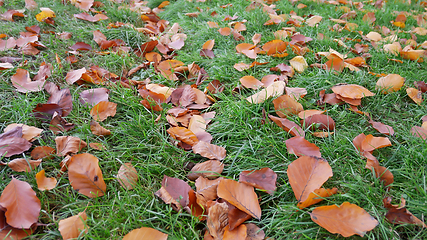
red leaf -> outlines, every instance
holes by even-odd
[[[239,182],[245,183],[249,185],[253,186],[256,188],[266,190],[267,192],[268,193],[272,195],[273,193],[276,189],[276,185],[277,175],[274,171],[269,168],[261,168],[263,169],[252,171],[242,171],[239,176]]]
[[[285,141],[286,146],[290,154],[294,154],[298,156],[310,156],[321,157],[320,149],[314,144],[309,142],[302,137],[298,136],[289,139]]]

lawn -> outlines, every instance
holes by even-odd
[[[221,161],[224,168],[221,177],[238,181],[241,172],[269,168],[277,174],[276,189],[272,194],[256,188],[261,214],[260,219],[252,218],[244,223],[256,224],[269,239],[343,239],[343,234],[332,233],[312,220],[312,211],[321,206],[340,205],[346,202],[359,206],[377,221],[376,227],[357,234],[369,239],[427,239],[426,229],[413,218],[423,221],[427,212],[427,187],[426,182],[427,150],[426,133],[412,134],[414,125],[427,132],[426,103],[418,100],[426,97],[427,67],[427,3],[419,1],[313,1],[214,1],[178,0],[165,4],[158,0],[146,2],[102,0],[87,11],[81,9],[83,1],[35,0],[38,6],[32,9],[24,0],[8,0],[0,3],[0,14],[10,10],[24,10],[25,17],[15,16],[0,22],[0,55],[0,133],[13,122],[43,129],[26,150],[12,156],[0,156],[0,193],[14,178],[30,184],[40,202],[41,209],[37,221],[39,226],[27,239],[60,239],[59,222],[82,212],[86,213],[86,231],[81,232],[79,239],[120,239],[133,230],[142,227],[152,228],[169,235],[167,239],[203,239],[206,230],[211,228],[208,223],[186,211],[166,203],[154,193],[161,189],[164,176],[182,180],[195,190],[197,183],[187,177],[193,165],[209,160],[207,155],[194,150],[192,139],[203,141],[201,137],[212,136],[211,144],[226,149],[226,157],[211,157]],[[319,148],[321,156],[330,166],[334,175],[314,188],[337,188],[337,193],[314,205],[299,210],[288,172],[289,165],[304,154],[290,153],[285,141],[295,136],[279,126],[267,116],[281,117],[301,126],[300,110],[282,115],[289,102],[277,107],[279,93],[254,104],[248,98],[268,86],[263,76],[275,74],[274,81],[285,80],[288,96],[293,90],[307,91],[297,101],[304,110],[326,110],[323,114],[333,119],[336,125],[328,130],[316,121],[318,129],[304,125],[305,139]],[[33,79],[43,64],[51,64],[51,74],[43,77],[61,89],[69,89],[72,109],[67,116],[61,108],[63,119],[75,125],[74,129],[56,132],[52,130],[51,117],[42,119],[33,112],[36,107],[49,102],[52,92],[46,90],[26,92],[17,90],[12,81],[20,68],[26,70]],[[106,186],[103,196],[89,197],[72,186],[71,175],[60,164],[66,155],[89,153],[97,158]],[[82,104],[80,94],[85,90],[104,88],[109,90],[109,102],[117,104],[115,113],[101,121],[90,103]],[[341,83],[360,85],[374,94],[351,99],[344,97],[343,104],[319,104],[321,89],[330,95],[334,86]],[[16,172],[6,164],[18,158],[30,159],[32,150],[38,146],[47,146],[57,149],[30,172]],[[147,88],[148,82],[158,87],[163,86],[175,89],[199,89],[203,103],[185,99],[185,90],[167,100],[167,93],[159,94]],[[98,151],[94,145],[62,153],[54,139],[62,136],[76,137],[87,143],[99,143],[105,148]],[[139,178],[131,190],[124,188],[116,178],[123,163],[132,163]],[[172,135],[168,129],[179,126],[188,127],[188,120],[195,115],[204,121],[203,132]],[[382,147],[368,142],[369,151],[363,152],[353,139],[361,133],[390,141]],[[382,200],[390,196],[394,205],[406,200],[406,209],[400,209],[399,216],[408,219],[403,222],[388,220],[389,210]],[[387,85],[388,95],[376,84],[380,78],[394,73],[404,78],[403,86]],[[43,169],[48,177],[56,177],[57,182],[52,190],[39,190],[35,175]],[[76,18],[75,13],[105,14],[109,18],[92,22]],[[177,124],[168,110],[182,106],[188,118]],[[394,129],[394,134],[387,135],[374,129],[369,120],[383,123]],[[376,167],[365,168],[367,153],[374,155],[383,170],[379,175]],[[275,44],[272,54],[259,52],[266,49],[265,43],[274,41],[287,42],[280,52]],[[94,120],[110,131],[111,135],[99,136],[91,131]],[[44,6],[55,12],[55,16],[39,22],[36,16]],[[4,43],[11,37],[30,43],[10,48]],[[151,51],[159,54],[146,55],[147,42],[155,40],[162,43]],[[235,28],[240,24],[246,27],[226,36],[219,33],[220,28]],[[4,219],[11,221],[7,216],[0,218],[0,236],[8,239]],[[240,78],[250,76],[263,81],[242,86]],[[110,72],[97,79],[97,71],[88,71],[91,66],[98,66]],[[340,227],[351,225],[357,215],[350,214],[341,221]],[[204,90],[218,80],[224,87],[223,91]],[[300,64],[293,62],[301,55],[308,65],[299,72]],[[40,26],[40,34],[24,33],[32,25]],[[236,68],[235,64],[242,63],[249,65],[255,61],[259,63],[244,70]],[[201,54],[202,47],[208,40],[214,40],[214,45]],[[81,69],[86,72],[87,79],[81,74],[72,79],[71,72]],[[236,46],[242,43],[251,45],[241,53],[236,52]],[[201,114],[216,112],[208,125]],[[345,66],[344,59],[358,58],[361,62]],[[90,45],[90,51],[75,46],[79,41]],[[97,29],[106,37],[103,41],[93,37]],[[29,36],[38,35],[39,45],[34,48],[35,41],[28,40]],[[361,101],[355,112],[348,102]],[[205,70],[192,72],[192,62]],[[189,67],[180,70],[168,64],[181,64]],[[62,39],[60,33],[71,33],[71,39]],[[149,58],[154,55],[161,57],[165,64]],[[313,16],[322,16],[321,20],[312,24]],[[3,144],[0,134],[0,151],[10,143]],[[253,40],[255,34],[261,34],[259,42]],[[355,88],[349,88],[349,96],[356,92]],[[315,137],[317,131],[328,136]],[[415,100],[409,96],[415,90]],[[72,55],[77,61],[69,61]],[[356,235],[352,239],[362,238]]]

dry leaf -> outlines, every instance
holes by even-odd
[[[309,142],[302,137],[298,136],[296,136],[286,140],[285,142],[288,152],[288,153],[297,155],[298,156],[310,156],[321,157],[320,149],[314,144]]]
[[[103,127],[97,122],[93,120],[90,123],[90,129],[92,133],[98,136],[107,136],[111,134],[111,131]]]
[[[387,220],[391,223],[396,224],[414,224],[419,225],[425,228],[427,227],[425,223],[419,219],[406,209],[405,205],[405,201],[402,196],[401,205],[393,205],[391,204],[392,198],[390,197],[386,197],[383,199],[384,207],[388,209],[388,211],[385,216]]]
[[[38,81],[31,81],[28,71],[23,69],[18,68],[16,73],[11,77],[12,85],[18,90],[16,91],[24,93],[31,92],[37,92],[43,90],[43,87],[45,83],[45,79],[41,79]]]
[[[17,172],[30,172],[36,168],[38,166],[39,166],[42,161],[41,159],[39,160],[34,160],[22,158],[17,158],[15,159],[14,159],[7,164],[8,166],[8,167]]]
[[[296,115],[300,112],[303,111],[303,106],[299,103],[297,102],[293,96],[285,95],[283,95],[273,100],[274,107],[278,116],[284,118],[288,116]]]
[[[189,196],[189,192],[192,191],[191,187],[187,183],[180,179],[176,178],[169,177],[165,175],[162,182],[162,186],[163,192],[162,190],[156,191],[155,195],[161,198],[166,203],[172,203],[172,207],[178,212],[182,207],[186,207],[190,203]]]
[[[376,149],[382,148],[385,147],[390,146],[392,145],[390,141],[387,137],[374,137],[374,136],[370,134],[368,135],[367,135],[361,143],[361,147],[362,151],[366,151],[370,152]]]
[[[19,124],[13,123],[8,125],[7,125],[5,129],[4,130],[5,134],[8,131],[13,129],[17,127],[21,127],[22,129],[22,138],[23,138],[31,142],[33,142],[36,138],[40,136],[43,131],[44,130],[36,127],[30,126],[23,124]]]
[[[215,202],[214,205],[209,208],[208,216],[206,224],[209,230],[210,236],[211,234],[214,240],[220,239],[223,239],[224,230],[225,228],[228,224],[229,223],[228,218],[228,206],[226,202],[221,203]]]
[[[229,225],[224,228],[224,234],[222,239],[225,240],[245,240],[247,236],[247,231],[246,226],[242,224],[232,230],[230,230],[230,226]]]
[[[286,83],[281,81],[277,81],[279,82],[275,82],[266,88],[251,96],[245,99],[248,101],[253,104],[263,103],[268,98],[277,96],[282,95],[285,89],[285,87]]]
[[[394,135],[394,129],[390,126],[387,125],[380,122],[376,122],[371,120],[369,122],[373,127],[375,129],[379,132],[388,135]]]
[[[240,82],[244,87],[252,89],[256,89],[255,90],[263,86],[263,83],[259,81],[259,80],[252,76],[245,76],[241,78],[240,77]]]
[[[297,204],[298,208],[302,209],[315,204],[325,199],[322,198],[325,198],[337,193],[338,189],[337,188],[329,189],[319,188],[321,189],[317,189],[310,193],[306,201],[302,202],[300,202]]]
[[[303,202],[307,200],[310,193],[319,188],[332,176],[333,176],[332,169],[329,164],[325,159],[311,156],[302,156],[294,161],[288,166],[287,173],[289,180],[291,186],[298,202]]]
[[[45,171],[43,168],[41,171],[36,174],[36,180],[39,191],[50,190],[56,187],[57,182],[56,178],[47,178],[45,175]]]
[[[125,189],[129,190],[133,189],[133,186],[135,186],[138,180],[138,175],[137,170],[133,167],[131,163],[124,163],[120,168],[117,175],[117,178],[119,182]]]
[[[2,134],[0,134],[0,156],[9,157],[15,155],[20,154],[26,151],[30,148],[32,144],[27,140],[21,137],[23,136],[22,131],[22,127],[16,127]]]
[[[71,153],[76,153],[88,145],[83,141],[81,139],[77,137],[67,136],[61,136],[55,138],[57,153],[58,156],[65,156]]]
[[[349,237],[356,234],[362,237],[364,236],[366,232],[371,230],[378,225],[378,221],[367,213],[365,210],[354,204],[350,204],[349,202],[345,202],[340,206],[333,205],[329,206],[316,207],[310,215],[313,221],[327,230],[332,233],[336,233],[340,234],[345,237]]]
[[[88,197],[92,198],[99,197],[104,195],[106,191],[106,185],[103,178],[102,172],[98,164],[98,159],[94,155],[87,153],[83,153],[81,154],[73,155],[69,161],[68,166],[68,174],[70,183],[73,188],[78,192]]]
[[[190,180],[195,180],[200,177],[204,177],[210,179],[214,179],[219,177],[222,172],[224,168],[224,164],[217,160],[209,160],[201,163],[197,163],[191,170],[187,176]]]
[[[94,106],[98,104],[99,102],[104,101],[108,102],[109,94],[110,91],[108,89],[104,88],[97,88],[93,89],[90,89],[82,91],[79,95],[80,95],[80,98],[79,99],[81,104],[83,104],[87,103],[92,106]]]
[[[384,94],[399,91],[403,85],[405,80],[406,79],[397,74],[388,74],[387,76],[379,78],[376,84],[376,88],[379,89],[381,89]]]
[[[147,227],[140,227],[142,228],[135,229],[130,232],[124,236],[122,240],[141,240],[146,239],[167,240],[168,236],[168,234],[163,233],[155,229]]]
[[[268,115],[269,118],[280,127],[287,132],[294,136],[298,136],[305,137],[305,133],[300,126],[293,122],[285,118],[280,118],[270,115]]]
[[[422,96],[422,92],[414,88],[407,88],[406,91],[408,95],[416,104],[421,105],[421,104],[423,100]]]
[[[334,93],[341,96],[342,97],[352,99],[360,99],[364,97],[372,96],[376,95],[367,89],[359,85],[353,84],[339,84],[331,88]]]
[[[259,170],[249,171],[242,171],[239,176],[239,182],[245,183],[254,187],[260,189],[264,190],[271,195],[273,195],[273,193],[276,189],[276,185],[277,175],[274,171],[269,168],[263,168]]]
[[[192,145],[193,152],[199,154],[204,157],[211,159],[222,160],[226,157],[226,152],[225,148],[212,144],[202,141],[200,141],[194,145]]]
[[[304,57],[300,56],[297,56],[295,57],[289,61],[290,65],[299,73],[302,73],[308,66],[308,65]]]
[[[114,117],[116,113],[117,104],[112,102],[102,101],[101,101],[91,109],[90,114],[96,121],[103,121],[109,117],[109,116]]]
[[[60,232],[63,239],[65,240],[78,238],[78,237],[87,233],[89,228],[86,223],[87,216],[85,212],[80,212],[79,214],[65,219],[60,220],[58,225],[58,229]]]

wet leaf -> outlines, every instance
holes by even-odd
[[[287,149],[290,154],[294,154],[298,156],[310,156],[321,157],[320,149],[314,144],[309,142],[302,137],[298,136],[296,136],[286,140],[285,142]]]
[[[65,156],[71,153],[76,153],[82,149],[87,146],[86,142],[82,141],[80,138],[71,136],[61,136],[55,138],[57,153],[58,156]]]
[[[310,215],[313,221],[332,233],[336,233],[340,234],[345,237],[349,237],[356,234],[362,237],[364,236],[366,232],[371,230],[378,225],[378,221],[367,213],[365,210],[354,204],[347,202],[345,202],[340,206],[333,205],[329,206],[316,207]]]
[[[39,191],[50,190],[56,187],[57,182],[56,178],[52,177],[53,178],[47,178],[45,175],[45,171],[43,168],[41,171],[36,174],[36,180]]]
[[[72,156],[68,164],[68,174],[70,183],[73,188],[78,192],[88,197],[92,198],[99,197],[104,195],[106,191],[106,185],[103,178],[102,172],[98,164],[98,158],[91,154],[87,153],[83,153],[81,154],[77,154]]]
[[[114,117],[116,113],[117,104],[112,102],[102,101],[97,104],[91,109],[90,114],[96,121],[103,121],[109,117]]]
[[[168,236],[168,234],[163,233],[155,229],[147,227],[140,227],[142,228],[135,229],[130,232],[124,236],[122,240],[137,240],[150,239],[163,240],[167,240]]]
[[[332,175],[333,177],[332,169],[329,164],[325,159],[311,156],[302,156],[294,161],[288,166],[287,173],[289,180],[291,186],[298,202],[303,202],[307,200],[311,192],[315,190],[320,188]]]
[[[245,183],[259,189],[266,190],[266,192],[272,195],[276,189],[276,185],[277,175],[274,171],[269,168],[263,168],[259,170],[249,171],[242,171],[239,176],[239,182]]]
[[[77,238],[81,235],[83,235],[87,233],[89,228],[86,223],[87,216],[85,212],[81,212],[77,215],[75,215],[65,219],[60,220],[58,225],[58,229],[60,232],[64,240],[73,239]],[[84,231],[84,234],[80,233]]]
[[[38,221],[39,213],[40,215],[41,205],[40,201],[37,197],[35,192],[28,183],[14,178],[9,182],[9,183],[4,189],[0,197],[0,205],[6,209],[5,215],[7,224],[15,228],[24,228],[29,229],[32,225]]]
[[[258,198],[252,186],[232,180],[228,179],[223,179],[218,186],[217,193],[219,197],[224,199],[239,209],[255,218],[260,219],[261,215],[261,210],[259,205]]]

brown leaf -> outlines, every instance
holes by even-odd
[[[163,233],[155,229],[147,227],[140,227],[142,228],[135,229],[130,232],[124,236],[122,240],[135,240],[150,239],[163,240],[167,240],[168,236],[168,234]]]
[[[192,146],[196,145],[199,141],[195,134],[186,128],[182,127],[172,127],[167,130],[167,131],[170,136],[175,139],[183,142]]]
[[[261,210],[259,205],[258,198],[252,186],[232,180],[228,179],[223,179],[218,186],[217,193],[219,197],[224,199],[239,209],[255,218],[260,219],[261,215]]]
[[[8,21],[14,21],[13,18],[14,17],[27,17],[24,14],[19,11],[15,10],[9,10],[4,13],[0,15],[0,19]]]
[[[28,183],[14,178],[10,182],[4,189],[0,197],[0,205],[6,209],[5,215],[7,220],[7,224],[15,228],[29,228],[38,221],[39,213],[40,215],[41,205],[40,201],[37,197],[35,192]]]
[[[419,219],[406,209],[405,205],[405,201],[402,197],[402,200],[400,206],[398,205],[393,205],[391,204],[392,198],[390,197],[386,197],[383,199],[384,207],[388,209],[388,211],[385,216],[387,220],[391,223],[396,224],[414,224],[419,225],[425,228],[427,227],[425,223]]]
[[[240,77],[240,82],[244,87],[252,89],[256,89],[255,90],[263,86],[264,84],[254,77],[252,76],[245,76],[241,78]]]
[[[406,91],[408,95],[416,104],[421,105],[421,104],[423,100],[422,96],[422,92],[414,88],[407,88]]]
[[[82,75],[87,71],[85,67],[82,68],[77,70],[73,70],[67,73],[66,77],[66,81],[68,84],[72,84],[80,79],[81,79]]]
[[[295,100],[295,98],[291,96],[287,95],[283,95],[273,100],[274,107],[276,111],[276,113],[279,117],[286,118],[287,116],[296,115],[300,112],[303,111],[303,106]]]
[[[305,137],[305,133],[300,126],[293,122],[285,118],[280,118],[270,115],[268,115],[269,118],[280,127],[287,132],[294,136],[298,136]]]
[[[94,16],[89,15],[88,13],[84,12],[85,13],[75,14],[74,13],[74,17],[80,19],[85,20],[91,22],[95,22],[108,19],[108,17],[106,15],[102,14],[97,14]]]
[[[65,156],[71,153],[76,153],[82,149],[87,146],[86,142],[82,141],[80,138],[71,136],[61,136],[55,138],[57,153],[58,156]]]
[[[247,230],[245,225],[240,225],[232,230],[230,230],[229,225],[224,228],[224,234],[222,239],[225,240],[245,240],[247,236]]]
[[[35,10],[36,8],[37,10],[37,6],[38,6],[36,2],[33,0],[25,0],[25,8],[26,8],[31,11]]]
[[[299,73],[302,73],[308,66],[308,65],[304,57],[300,56],[297,56],[295,57],[289,61],[290,65]]]
[[[138,180],[138,175],[137,170],[133,167],[131,163],[124,163],[120,168],[117,175],[117,178],[119,182],[125,189],[130,190],[135,186]]]
[[[317,129],[329,131],[333,131],[335,127],[335,123],[333,119],[330,116],[321,114],[315,114],[310,116],[305,118],[306,119],[301,120],[301,125],[305,127],[310,127],[313,129]]]
[[[78,42],[76,43],[69,48],[75,51],[88,51],[92,50],[92,47],[90,45],[83,42]]]
[[[302,209],[315,204],[321,201],[325,198],[337,193],[338,189],[337,188],[329,189],[319,188],[321,189],[317,189],[310,193],[306,201],[302,202],[300,202],[297,204],[298,208]]]
[[[413,136],[415,137],[422,138],[424,140],[426,140],[427,138],[427,129],[423,128],[424,127],[415,126],[413,127],[412,127],[410,131]]]
[[[111,134],[111,131],[103,127],[97,122],[93,120],[90,123],[90,129],[92,133],[98,136],[107,136]]]
[[[103,178],[102,172],[98,164],[98,159],[94,155],[87,153],[83,153],[81,154],[77,154],[72,156],[68,164],[68,174],[70,183],[73,188],[78,192],[88,197],[92,198],[99,197],[104,195],[106,191],[106,185]]]
[[[42,161],[42,159],[36,160],[27,159],[23,158],[18,158],[13,160],[8,163],[8,167],[17,172],[30,172],[36,168],[38,166],[39,166]]]
[[[359,85],[353,84],[342,84],[340,85],[335,85],[335,86],[331,88],[334,93],[341,96],[342,97],[352,99],[360,99],[364,97],[372,96],[376,95],[365,88]]]
[[[253,104],[263,103],[268,98],[282,95],[285,89],[286,83],[281,81],[277,81],[279,82],[275,82],[266,88],[245,99],[248,101]]]
[[[381,89],[384,94],[399,91],[404,84],[405,78],[404,78],[397,74],[388,74],[387,76],[379,78],[376,84],[376,89]]]
[[[302,111],[297,115],[302,119],[304,119],[313,115],[319,114],[323,114],[325,111],[326,110],[321,111],[323,110],[316,110],[312,109],[310,110],[306,110]]]
[[[15,155],[20,154],[30,149],[30,148],[32,144],[27,140],[23,138],[22,127],[16,127],[2,134],[0,134],[0,156],[9,157]]]
[[[259,170],[249,171],[242,171],[239,176],[239,182],[245,183],[259,189],[267,190],[265,191],[271,195],[272,195],[276,189],[276,185],[277,175],[274,171],[269,168],[263,168]]]
[[[192,168],[190,172],[187,176],[190,180],[195,180],[200,177],[204,177],[210,179],[214,179],[219,177],[222,172],[224,168],[224,164],[217,160],[210,160],[200,163],[198,163]]]
[[[62,115],[60,115],[64,117],[66,116],[72,111],[73,103],[72,96],[69,88],[66,89],[62,89],[52,93],[47,102],[47,104],[56,104],[61,107],[62,113]]]
[[[39,191],[50,190],[56,187],[57,182],[56,178],[47,178],[45,175],[45,171],[43,168],[41,171],[36,174],[36,180]]]
[[[43,90],[43,84],[44,86],[46,80],[42,79],[38,81],[31,81],[28,71],[23,69],[18,68],[16,73],[11,77],[12,85],[18,90],[16,91],[24,93],[31,92],[37,92]]]
[[[181,207],[186,207],[189,203],[189,193],[192,189],[191,188],[187,183],[180,179],[176,178],[169,177],[165,175],[164,176],[162,183],[162,187],[167,195],[163,195],[162,191],[160,190],[155,193],[155,195],[161,198],[166,203],[170,203],[166,201],[166,200],[163,196],[168,196],[173,199],[172,203],[176,202],[177,204],[179,199],[179,205],[172,204],[172,206],[176,211],[180,211]]]
[[[218,31],[222,36],[228,36],[232,33],[232,29],[228,27],[223,27],[225,28],[219,28]]]
[[[54,153],[55,155],[55,149],[51,147],[47,146],[36,146],[31,152],[31,158],[36,160],[44,158],[50,158]]]
[[[222,160],[226,157],[226,152],[225,148],[212,144],[202,141],[200,141],[194,145],[192,145],[193,152],[199,154],[204,157],[211,159]]]
[[[87,216],[85,212],[81,212],[77,215],[75,215],[65,219],[60,220],[58,224],[58,229],[60,232],[63,239],[65,240],[78,238],[80,236],[85,234],[80,233],[82,232],[87,233],[89,228],[86,223]]]
[[[0,51],[4,51],[10,49],[12,49],[16,47],[16,40],[12,37],[11,36],[8,40],[4,40],[0,39]]]
[[[36,138],[40,136],[43,131],[44,130],[36,127],[30,126],[23,124],[19,124],[13,123],[8,125],[7,125],[5,129],[4,130],[5,134],[8,131],[12,130],[17,127],[23,128],[22,129],[22,138],[23,138],[31,142],[32,142],[37,139]]]
[[[345,237],[348,237],[356,234],[362,237],[364,236],[366,232],[371,230],[378,225],[378,221],[367,213],[365,210],[354,204],[350,204],[349,202],[345,202],[340,206],[333,205],[329,206],[316,207],[310,215],[313,221],[330,232],[340,234]]]
[[[101,101],[91,109],[90,114],[96,121],[103,121],[109,117],[109,116],[114,117],[116,113],[117,104],[112,102],[105,101]]]
[[[387,186],[394,182],[394,177],[392,173],[386,168],[382,166],[374,166],[375,174],[377,178],[381,178],[379,179],[384,182],[384,186]]]
[[[224,178],[219,178],[212,180],[207,179],[201,176],[197,178],[195,182],[196,190],[197,203],[205,208],[207,208],[207,203],[208,201],[212,201],[218,198],[217,193],[217,189],[219,182]]]
[[[314,144],[309,142],[302,137],[298,136],[296,136],[286,140],[285,143],[289,153],[294,154],[298,156],[310,156],[321,157],[320,149]]]
[[[68,123],[67,121],[57,114],[52,118],[52,119],[50,123],[49,129],[55,133],[56,134],[60,133],[61,132],[65,132],[70,130],[74,128],[74,124],[72,123]]]
[[[211,40],[209,40],[204,43],[202,47],[202,49],[205,49],[212,50],[215,43],[215,40],[213,39]]]
[[[227,203],[223,202],[223,203],[214,202],[214,205],[210,207],[208,213],[207,222],[206,224],[209,230],[210,235],[212,235],[213,239],[217,240],[218,239],[222,239],[223,237],[225,227],[228,225],[228,207]]]
[[[371,120],[369,122],[373,127],[375,129],[379,132],[388,135],[394,135],[394,130],[391,126],[384,124],[380,122],[376,122]]]
[[[390,140],[386,137],[374,137],[374,136],[370,134],[365,137],[365,138],[361,143],[361,147],[362,151],[366,151],[370,152],[376,149],[385,147],[390,146],[391,146],[391,144]]]
[[[30,229],[14,228],[7,224],[5,214],[6,209],[1,207],[0,208],[0,238],[6,240],[18,240],[27,238],[29,236],[36,230],[37,226],[34,227]],[[0,1],[0,6],[1,4],[1,0]]]
[[[299,202],[303,202],[307,200],[310,193],[319,188],[332,176],[333,176],[332,169],[329,164],[325,159],[311,156],[302,156],[294,161],[288,166],[287,173],[289,180],[289,182],[294,192],[296,198]]]

